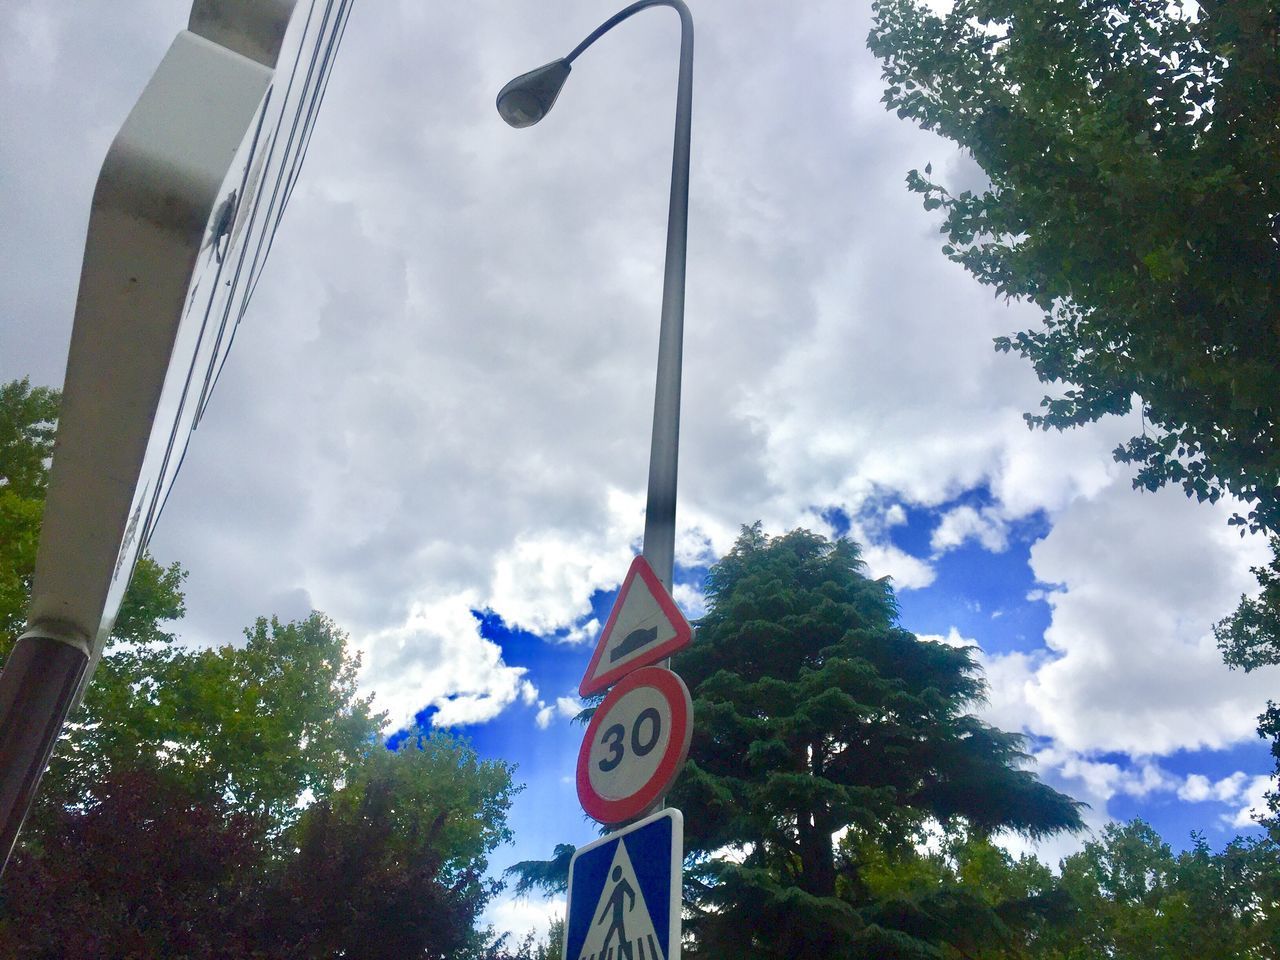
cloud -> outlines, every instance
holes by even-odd
[[[1232,672],[1223,664],[1210,629],[1252,585],[1249,565],[1263,558],[1260,538],[1242,545],[1224,522],[1232,507],[1192,504],[1173,489],[1139,496],[1117,482],[1093,498],[1082,500],[1059,512],[1051,532],[1031,548],[1031,566],[1037,578],[1052,588],[1030,592],[1027,600],[1045,600],[1052,612],[1043,650],[980,654],[991,698],[983,712],[995,725],[1052,739],[1057,747],[1075,756],[1115,750],[1136,757],[1167,755],[1178,749],[1221,748],[1254,737],[1257,714],[1280,671]]]
[[[1075,753],[1057,748],[1049,748],[1035,753],[1036,762],[1043,769],[1053,769],[1063,778],[1079,782],[1087,795],[1104,803],[1118,794],[1142,798],[1154,792],[1170,792],[1178,789],[1178,780],[1152,761],[1146,761],[1130,766],[1107,761],[1093,760]]]
[[[415,604],[404,623],[363,638],[364,683],[375,692],[375,707],[388,711],[393,728],[405,726],[423,707],[434,707],[433,723],[438,726],[464,725],[490,720],[517,700],[531,706],[537,701],[537,689],[525,676],[527,668],[507,665],[498,646],[480,636],[478,624],[471,611],[475,608],[475,595],[465,593],[430,604]]]
[[[553,530],[539,534],[523,536],[496,557],[487,605],[502,617],[509,625],[544,635],[572,626],[590,610],[590,597],[598,589],[619,586],[630,562],[643,522],[643,505],[636,497],[609,490],[605,526],[572,535]]]
[[[677,605],[688,620],[695,621],[705,615],[707,609],[705,593],[688,583],[676,583],[673,592],[673,598]]]
[[[1052,655],[1038,667],[1027,696],[1035,717],[1031,727],[1070,751],[1119,750],[1135,755],[1166,754],[1178,749],[1220,748],[1254,736],[1255,716],[1276,679],[1276,670],[1245,675],[1227,670],[1210,632],[1212,623],[1227,613],[1252,582],[1248,566],[1262,557],[1260,537],[1245,550],[1224,522],[1232,507],[1194,504],[1173,489],[1140,496],[1118,484],[1059,518],[1052,531],[1031,550],[1031,566],[1040,581],[1062,586],[1046,596],[1053,617],[1044,639]]]
[[[563,696],[557,698],[554,704],[545,704],[542,700],[538,701],[538,710],[535,716],[536,725],[541,729],[547,729],[557,717],[570,720],[577,716],[585,706],[584,702],[573,696]]]
[[[1220,820],[1234,828],[1246,828],[1254,825],[1257,818],[1268,811],[1266,793],[1280,791],[1280,783],[1273,776],[1261,775],[1250,776],[1242,771],[1237,771],[1214,782],[1204,775],[1190,773],[1176,791],[1179,799],[1193,803],[1213,802],[1233,807],[1232,811],[1221,816]]]
[[[1003,552],[1008,546],[1008,527],[1006,521],[992,508],[977,509],[963,505],[945,512],[931,535],[931,546],[936,556],[960,546],[969,540],[975,539],[989,552]]]
[[[602,625],[598,618],[592,617],[572,628],[562,636],[557,635],[553,637],[554,642],[577,646],[598,641]]]
[[[977,642],[962,636],[956,627],[952,626],[946,635],[917,634],[919,640],[938,643],[957,648],[978,648]]]
[[[1201,802],[1212,799],[1222,802],[1227,802],[1239,797],[1248,778],[1243,772],[1237,772],[1216,782],[1212,782],[1207,777],[1197,774],[1188,775],[1183,785],[1177,789],[1179,798],[1191,802]]]
[[[1253,826],[1257,818],[1268,812],[1267,794],[1280,791],[1280,779],[1268,776],[1254,776],[1248,781],[1248,785],[1238,794],[1236,800],[1243,803],[1229,821],[1231,826],[1238,828]]]
[[[490,925],[496,935],[508,934],[508,947],[514,949],[525,936],[531,933],[537,941],[544,939],[553,920],[565,917],[566,901],[561,896],[542,899],[531,897],[500,896],[490,902],[480,918],[480,925]]]
[[[890,544],[872,544],[863,546],[862,557],[866,563],[869,576],[876,578],[887,576],[891,577],[895,588],[900,590],[924,588],[933,582],[937,573],[931,565]]]
[[[595,4],[573,0],[550,21],[533,6],[479,0],[465,7],[356,9],[286,219],[213,401],[194,439],[153,547],[191,569],[183,637],[194,644],[233,641],[254,616],[315,606],[336,617],[366,656],[362,683],[399,722],[432,705],[439,723],[482,722],[539,696],[528,671],[479,634],[469,609],[491,609],[513,627],[573,643],[594,640],[591,597],[618,585],[641,538],[670,156],[674,17],[638,16],[605,58],[584,57],[552,117],[525,132],[506,129],[493,112],[493,93],[514,73],[547,60],[599,19]],[[901,184],[905,170],[931,160],[971,183],[976,173],[960,152],[882,110],[879,66],[864,50],[868,8],[825,0],[796,10],[763,0],[700,8],[696,125],[691,201],[677,560],[686,569],[703,567],[730,547],[741,524],[760,519],[775,534],[842,509],[874,576],[890,575],[899,590],[927,589],[937,565],[894,545],[887,534],[913,510],[937,507],[983,485],[993,502],[942,516],[930,549],[944,553],[969,539],[998,550],[1013,520],[1043,510],[1055,526],[1031,556],[1053,614],[1048,651],[985,656],[992,691],[986,714],[1082,754],[1112,748],[1150,754],[1248,737],[1270,676],[1227,674],[1206,631],[1248,585],[1249,552],[1223,528],[1223,509],[1134,494],[1109,451],[1138,427],[1131,416],[1060,434],[1028,431],[1021,417],[1045,392],[1025,362],[992,351],[991,337],[1037,322],[1033,308],[1003,305],[937,252],[936,223]],[[18,1],[0,7],[0,129],[24,131],[0,141],[0,211],[8,268],[0,279],[0,375],[58,382],[69,337],[88,206],[105,147],[184,19],[184,10],[155,0],[119,12]],[[676,593],[695,618],[703,601],[685,584]]]

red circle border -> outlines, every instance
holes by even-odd
[[[580,748],[576,771],[577,791],[582,809],[596,821],[606,825],[613,825],[637,818],[647,812],[663,795],[679,773],[687,757],[692,733],[692,701],[687,686],[675,672],[660,666],[647,666],[630,673],[611,689],[592,717]],[[671,709],[672,727],[666,750],[653,775],[638,791],[626,798],[611,800],[599,795],[591,785],[588,772],[592,744],[609,711],[623,696],[641,686],[649,686],[658,690]]]

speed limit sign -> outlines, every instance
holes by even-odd
[[[585,813],[603,824],[616,824],[639,817],[655,804],[675,779],[687,756],[692,730],[690,692],[678,675],[662,667],[650,666],[631,672],[611,690],[593,716],[580,749],[577,767],[577,792]]]

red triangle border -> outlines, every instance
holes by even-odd
[[[629,673],[665,659],[692,642],[692,628],[643,556],[636,556],[626,575],[579,687],[579,696],[586,697],[601,692]],[[654,647],[638,658],[595,675],[613,628],[637,576],[641,578],[676,632],[675,636]]]

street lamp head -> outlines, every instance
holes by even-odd
[[[505,122],[514,127],[521,128],[533,125],[543,118],[551,109],[571,69],[570,63],[564,59],[559,59],[511,80],[498,93],[496,104],[499,113]]]

